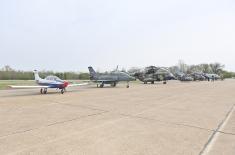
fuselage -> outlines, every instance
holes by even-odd
[[[113,73],[103,74],[97,74],[90,79],[95,82],[102,81],[105,83],[109,84],[110,83],[117,82],[115,83],[122,81],[132,81],[136,79],[133,77],[132,77],[126,73],[122,72],[111,72]]]
[[[149,74],[143,73],[136,73],[135,76],[136,77],[141,81],[143,82],[147,82],[160,81],[164,81],[174,79],[176,78],[172,75],[168,73],[167,74],[161,73],[163,74],[153,73]]]
[[[214,80],[220,79],[220,76],[216,74],[209,74],[205,73],[204,76],[209,79],[216,79]]]
[[[48,86],[50,88],[54,88],[63,89],[67,87],[69,83],[66,81],[62,80],[55,76],[49,76],[44,79],[37,79],[36,82],[38,85],[44,86]]]

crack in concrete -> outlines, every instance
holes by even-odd
[[[210,129],[197,126],[191,125],[180,123],[165,121],[164,121],[156,119],[144,117],[137,116],[122,114],[120,114],[120,115],[133,118],[143,119],[152,121],[156,121],[162,123],[173,125],[182,126],[187,127],[194,128],[207,131],[215,131],[212,129]]]
[[[108,112],[106,112],[106,111],[104,112],[97,113],[86,115],[87,116],[82,116],[67,120],[58,122],[56,122],[49,124],[39,127],[25,130],[21,131],[13,132],[9,134],[0,136],[0,138],[3,138],[18,134],[19,134],[31,131],[40,129],[51,126],[55,125],[62,124],[69,122],[78,120],[89,117],[94,116],[101,115]]]

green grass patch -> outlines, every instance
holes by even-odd
[[[7,86],[12,85],[35,85],[35,81],[33,80],[0,80],[0,89],[9,89],[9,87]]]

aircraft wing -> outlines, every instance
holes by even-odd
[[[95,80],[95,82],[115,82],[117,80]]]
[[[9,85],[10,88],[20,89],[24,89],[37,88],[49,88],[49,86],[21,86],[13,85]]]
[[[69,84],[68,87],[81,86],[88,85],[90,83],[83,83],[79,84]]]

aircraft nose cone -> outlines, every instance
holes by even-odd
[[[63,85],[65,87],[67,87],[69,83],[66,81],[65,81]]]

